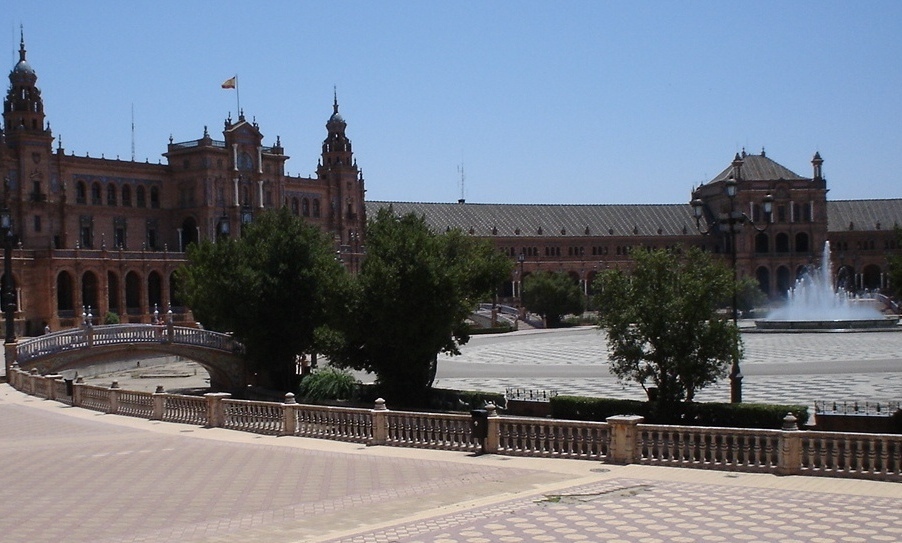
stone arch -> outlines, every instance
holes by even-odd
[[[132,203],[131,192],[131,186],[127,184],[122,186],[121,193],[121,202],[123,206],[131,207]]]
[[[169,274],[169,286],[170,300],[169,304],[175,313],[175,308],[179,308],[179,311],[183,310],[184,304],[181,295],[181,285],[176,271]]]
[[[142,208],[146,207],[146,191],[143,185],[139,185],[136,190],[136,207]]]
[[[109,183],[107,186],[107,206],[117,206],[117,189],[115,184]]]
[[[837,288],[841,288],[846,291],[851,292],[855,292],[855,273],[853,268],[848,265],[843,265],[837,270],[836,283]]]
[[[302,216],[307,217],[311,216],[310,215],[310,203],[309,199],[305,198],[303,198],[301,204]]]

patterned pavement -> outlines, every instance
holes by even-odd
[[[792,477],[644,466],[617,466],[577,460],[537,459],[360,445],[316,440],[262,436],[99,414],[25,396],[0,384],[0,461],[4,467],[0,494],[8,520],[0,530],[3,543],[231,542],[236,541],[362,543],[542,542],[595,541],[641,543],[672,542],[892,542],[902,540],[902,484],[815,477]]]

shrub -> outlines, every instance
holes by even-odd
[[[657,410],[654,403],[630,400],[568,396],[558,396],[551,399],[552,407],[552,416],[559,419],[593,421],[604,421],[608,416],[623,415],[639,415],[645,417],[645,422],[652,424],[673,424],[691,426],[705,426],[776,429],[782,428],[783,419],[790,411],[797,418],[799,427],[804,426],[809,416],[807,406],[793,405],[710,403],[684,402],[670,405],[667,410]]]
[[[302,398],[315,401],[330,400],[345,400],[352,399],[358,386],[359,381],[347,371],[328,366],[317,370],[302,379],[299,389],[299,393]]]
[[[104,318],[104,324],[109,325],[120,324],[120,319],[117,313],[113,312],[107,312]]]

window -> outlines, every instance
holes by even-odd
[[[128,185],[123,185],[121,193],[122,205],[124,206],[131,207],[132,203],[131,196],[131,187]]]
[[[142,208],[146,207],[146,192],[144,187],[139,185],[136,191],[136,206]]]
[[[109,184],[107,187],[107,206],[113,206],[117,205],[117,193],[116,188],[114,184]]]
[[[150,192],[151,208],[156,209],[160,208],[160,202],[159,187],[151,187]]]
[[[84,182],[80,181],[76,183],[76,203],[81,204],[87,204],[87,195],[86,186]]]
[[[315,218],[319,218],[320,216],[320,203],[319,199],[314,199],[312,204],[313,208],[313,217]]]
[[[96,182],[92,184],[91,191],[91,201],[92,205],[102,205],[102,192],[101,185]]]

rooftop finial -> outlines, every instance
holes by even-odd
[[[337,91],[337,86],[334,85],[333,88],[334,101],[333,104],[333,113],[338,113]]]
[[[25,61],[26,55],[24,40],[24,26],[20,23],[20,51],[19,49],[20,57],[20,61]]]

